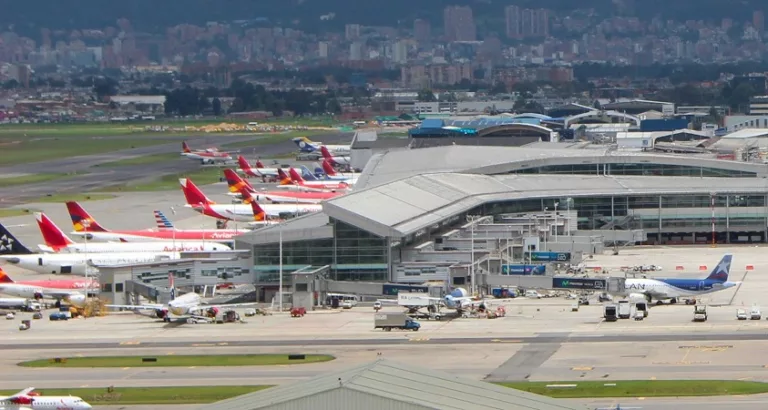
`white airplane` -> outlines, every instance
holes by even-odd
[[[190,251],[212,251],[231,250],[229,246],[214,241],[174,241],[170,240],[160,241],[130,242],[111,242],[105,243],[101,242],[93,243],[89,242],[77,243],[73,241],[43,213],[35,213],[37,221],[46,245],[39,245],[40,249],[44,252],[93,253],[122,252],[167,252]]]
[[[189,179],[180,179],[180,183],[187,202],[188,206],[201,213],[222,220],[228,220],[248,222],[254,222],[253,206],[246,204],[217,204],[211,200],[196,186]],[[271,218],[281,218],[284,214],[296,215],[300,215],[321,211],[323,206],[319,204],[262,204],[261,207],[265,214]]]
[[[225,304],[221,305],[204,305],[202,298],[199,294],[192,292],[176,297],[176,290],[173,275],[169,273],[169,283],[171,291],[171,299],[167,305],[157,304],[135,305],[106,305],[107,307],[116,308],[138,310],[150,310],[154,312],[156,317],[162,319],[166,322],[171,322],[172,316],[176,316],[181,319],[185,318],[190,319],[206,319],[215,318],[220,309],[227,308],[250,306],[256,305],[258,303]]]
[[[317,151],[322,147],[324,147],[332,153],[339,155],[349,155],[351,152],[351,145],[327,145],[320,142],[316,142],[312,141],[307,137],[297,137],[292,140],[299,148],[301,152],[305,152],[309,153]]]
[[[81,290],[73,288],[77,282],[69,281],[36,281],[29,283],[15,283],[0,267],[0,293],[27,299],[49,299],[62,300],[76,307],[84,307],[88,297]],[[98,289],[98,283],[93,281],[91,289]],[[37,283],[44,284],[50,286],[41,286]],[[88,282],[83,284],[87,286]],[[62,288],[66,286],[69,288]]]
[[[408,307],[423,307],[429,305],[431,302],[436,304],[440,303],[449,309],[453,309],[460,313],[464,310],[471,308],[474,305],[479,305],[485,302],[480,298],[468,295],[466,290],[462,288],[455,288],[451,293],[442,298],[431,297],[426,294],[422,295],[404,294],[402,295],[398,294],[398,305]]]
[[[350,165],[350,156],[335,156],[331,154],[329,150],[325,147],[321,145],[320,149],[323,159],[329,161],[333,165]]]
[[[0,397],[0,409],[7,410],[83,410],[92,409],[92,406],[81,398],[76,396],[41,396],[33,393],[34,388],[30,387],[19,392],[11,396]]]
[[[712,271],[709,276],[703,279],[657,278],[629,278],[625,280],[625,290],[614,294],[618,296],[628,296],[632,298],[644,298],[650,302],[668,300],[672,303],[677,303],[677,298],[694,297],[723,290],[736,286],[739,282],[729,282],[728,277],[733,255],[727,253]]]
[[[328,160],[324,159],[322,163],[322,168],[318,169],[326,175],[326,179],[330,180],[345,181],[349,184],[352,185],[356,183],[358,179],[362,174],[360,173],[344,173],[336,171]]]
[[[259,160],[256,161],[256,168],[252,167],[242,155],[238,157],[239,171],[243,173],[246,177],[269,178],[278,178],[278,168],[270,168],[264,167],[263,163]]]

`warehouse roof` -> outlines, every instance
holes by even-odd
[[[346,390],[367,397],[374,397],[419,408],[448,410],[499,409],[528,409],[547,410],[586,409],[585,406],[575,404],[484,382],[460,378],[448,373],[420,368],[385,360],[374,362],[300,382],[271,388],[216,403],[206,407],[212,410],[266,409],[281,404],[303,400],[311,400],[312,404],[300,407],[319,409],[331,408],[341,410],[359,408],[360,403],[356,401],[333,400],[338,398],[327,394]]]
[[[700,194],[755,193],[762,195],[768,190],[768,181],[764,178],[721,178],[636,176],[558,175],[536,174],[518,175],[510,174],[493,176],[457,173],[438,173],[414,176],[335,198],[324,203],[324,211],[329,216],[353,225],[382,237],[404,237],[459,215],[485,203],[533,198],[560,197],[583,197],[613,195]]]
[[[721,160],[691,155],[669,155],[636,151],[621,151],[611,150],[606,146],[597,148],[593,145],[586,149],[561,148],[545,149],[540,147],[458,146],[454,145],[406,150],[393,150],[373,155],[356,184],[355,189],[360,190],[421,174],[445,172],[454,172],[478,174],[501,174],[527,168],[556,165],[580,164],[633,163],[643,163],[693,166],[727,170],[754,172],[759,176],[764,176],[768,171],[765,165],[760,164]],[[552,143],[557,147],[561,144]]]

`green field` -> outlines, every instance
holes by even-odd
[[[179,178],[186,178],[191,179],[195,185],[199,186],[206,185],[218,182],[223,178],[223,168],[214,166],[210,167],[205,167],[191,172],[183,173],[177,173],[164,175],[155,180],[148,182],[131,183],[122,185],[110,186],[99,190],[103,192],[131,192],[154,191],[163,191],[180,189]]]
[[[6,218],[19,216],[30,215],[34,212],[40,211],[36,209],[29,209],[9,208],[0,209],[0,218]]]
[[[118,387],[109,392],[107,388],[40,389],[34,390],[42,395],[57,396],[66,396],[71,395],[80,397],[92,405],[141,405],[182,404],[201,404],[210,403],[265,389],[272,386],[191,386],[187,387],[130,387],[126,388]],[[1,390],[0,395],[8,396],[18,393],[18,390]]]
[[[115,195],[99,193],[73,193],[71,194],[52,194],[28,201],[32,203],[62,203],[70,201],[84,202],[87,201],[113,199]]]
[[[206,366],[256,366],[289,365],[324,362],[336,359],[331,355],[306,355],[304,360],[289,360],[289,355],[281,354],[247,354],[245,355],[192,355],[130,356],[83,357],[65,358],[59,361],[51,359],[45,359],[18,363],[21,367],[64,367],[68,368],[99,367],[177,367]],[[157,362],[142,362],[143,358],[156,358]]]
[[[66,177],[79,175],[75,173],[70,174],[64,173],[42,173],[40,174],[30,174],[17,176],[5,177],[0,178],[0,188],[20,185],[47,182]]]
[[[177,153],[162,153],[160,154],[144,155],[106,163],[95,165],[95,167],[104,167],[127,166],[132,166],[152,164],[174,160],[177,160],[181,156]]]
[[[0,166],[4,166],[43,161],[83,155],[91,155],[127,149],[157,145],[181,141],[177,138],[163,137],[152,138],[148,137],[101,137],[97,138],[81,135],[56,138],[42,138],[24,137],[14,138],[3,135],[0,131],[0,149],[2,153],[0,157]]]
[[[500,383],[500,385],[555,398],[559,398],[646,397],[706,396],[738,395],[768,393],[768,383],[748,381],[696,380],[641,380],[639,381],[589,381],[559,382],[530,382]],[[576,388],[547,388],[546,385],[562,385],[576,384]],[[606,384],[615,384],[615,386],[606,386]]]
[[[223,145],[221,149],[234,149],[277,144],[282,142],[289,141],[297,137],[311,137],[318,134],[329,133],[329,131],[307,130],[303,131],[292,131],[280,133],[261,135],[256,136],[253,140],[233,143]]]

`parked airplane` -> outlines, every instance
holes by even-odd
[[[180,184],[186,199],[188,206],[200,213],[209,216],[222,220],[227,220],[253,222],[253,212],[252,207],[246,204],[218,204],[208,198],[191,180],[185,179],[180,179]],[[314,204],[265,204],[261,206],[265,213],[271,218],[281,218],[287,215],[301,215],[316,212],[322,210],[322,206]]]
[[[92,409],[92,406],[81,398],[76,396],[43,396],[33,393],[34,388],[30,387],[19,392],[11,396],[0,397],[0,409],[7,410],[87,410]]]
[[[225,242],[232,242],[234,237],[245,232],[241,230],[222,229],[202,230],[186,230],[174,229],[172,223],[170,229],[158,230],[124,230],[114,231],[104,228],[85,210],[76,202],[67,202],[66,205],[72,221],[74,229],[73,235],[84,237],[87,241],[106,242],[138,242],[161,241],[198,241]],[[155,211],[156,220],[160,223],[170,223],[161,211]]]
[[[324,172],[328,179],[335,180],[340,180],[345,181],[350,184],[354,184],[357,180],[361,174],[359,173],[341,173],[336,171],[328,160],[324,159],[322,163],[322,171]]]
[[[43,252],[58,252],[62,251],[70,253],[76,252],[83,253],[126,252],[166,252],[189,251],[212,251],[231,250],[229,246],[217,242],[209,241],[156,241],[105,243],[98,242],[92,243],[87,242],[77,243],[73,241],[43,213],[35,213],[38,224],[46,245],[38,245]],[[91,235],[96,233],[91,231]]]
[[[471,308],[474,305],[479,305],[485,302],[481,299],[473,296],[468,296],[466,290],[462,288],[455,288],[452,292],[442,298],[431,297],[427,294],[423,295],[407,295],[409,294],[398,295],[398,305],[417,309],[428,305],[440,303],[449,309],[453,309],[460,313],[464,310]]]
[[[336,156],[332,155],[330,151],[325,147],[321,145],[320,149],[323,159],[329,161],[331,164],[339,166],[346,165],[350,165],[350,156]]]
[[[97,273],[98,269],[88,266],[89,262],[94,265],[110,265],[164,261],[179,258],[179,253],[169,252],[118,252],[96,253],[61,253],[57,254],[47,253],[34,253],[10,233],[4,226],[0,224],[0,259],[24,269],[44,274],[64,274],[85,275],[87,270],[89,274]]]
[[[693,297],[723,290],[736,286],[739,282],[729,282],[728,277],[733,256],[727,253],[712,271],[709,276],[703,279],[659,278],[626,278],[625,283],[625,291],[618,294],[618,296],[643,297],[650,302],[654,300],[661,301],[668,300],[672,303],[677,303],[677,298]]]
[[[295,169],[291,168],[290,167],[289,172],[290,179],[293,184],[298,185],[302,187],[323,190],[347,190],[351,185],[344,181],[329,181],[325,180],[315,181],[307,181],[303,179]]]
[[[299,148],[301,152],[308,152],[306,153],[314,152],[320,150],[320,147],[324,147],[331,152],[338,155],[346,154],[347,156],[351,151],[351,145],[326,145],[321,142],[316,142],[312,141],[307,137],[297,137],[292,140]]]
[[[277,172],[278,168],[270,168],[264,167],[263,163],[259,160],[257,160],[255,168],[251,166],[245,158],[241,154],[238,158],[239,170],[247,177],[252,177],[261,178],[265,180],[269,178],[277,178],[278,174]]]
[[[89,280],[42,280],[15,282],[0,267],[0,293],[8,295],[37,300],[44,299],[54,299],[58,301],[64,301],[76,307],[83,307],[87,299],[86,293],[90,290],[97,290],[99,286],[97,281]]]
[[[217,305],[209,305],[203,304],[202,298],[199,294],[192,292],[176,297],[176,290],[174,282],[173,274],[169,273],[169,284],[171,291],[171,299],[166,305],[158,304],[136,305],[106,305],[107,307],[137,310],[150,310],[155,312],[155,316],[166,322],[172,321],[172,316],[176,316],[180,318],[205,319],[215,318],[219,311],[224,308],[231,308],[257,305],[257,303],[223,304]]]
[[[285,191],[281,192],[261,191],[257,191],[246,181],[241,178],[233,171],[225,168],[224,173],[229,187],[230,193],[235,193],[247,203],[253,200],[267,204],[271,203],[276,204],[280,203],[289,204],[316,204],[339,195],[341,193],[329,192],[307,192]]]
[[[191,150],[186,141],[182,141],[182,150],[181,155],[191,159],[201,161],[202,164],[213,164],[217,162],[227,162],[233,159],[230,153],[220,151],[216,148],[210,148],[203,150]]]
[[[157,210],[153,211],[155,218],[157,228],[160,230],[175,229],[173,224],[165,215],[162,211]]]

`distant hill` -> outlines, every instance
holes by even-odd
[[[335,29],[344,24],[357,23],[368,25],[402,25],[410,27],[414,18],[425,18],[437,25],[442,24],[442,10],[447,5],[470,5],[478,17],[499,17],[506,5],[515,4],[525,7],[547,8],[558,11],[568,11],[575,8],[592,8],[602,15],[608,16],[617,11],[617,4],[623,4],[622,10],[630,10],[643,20],[658,15],[665,19],[719,21],[726,16],[740,21],[751,20],[751,14],[754,9],[768,8],[764,0],[583,0],[579,1],[561,0],[385,0],[381,1],[337,0],[133,0],[114,1],[94,0],[30,0],[32,1],[6,1],[0,14],[0,24],[6,27],[12,25],[20,32],[37,33],[42,26],[54,29],[99,28],[115,25],[116,20],[122,17],[127,18],[138,30],[150,30],[182,23],[202,24],[208,21],[225,21],[264,18],[287,27],[295,20],[300,28],[312,30]],[[334,12],[336,18],[331,22],[321,22],[319,16]]]

